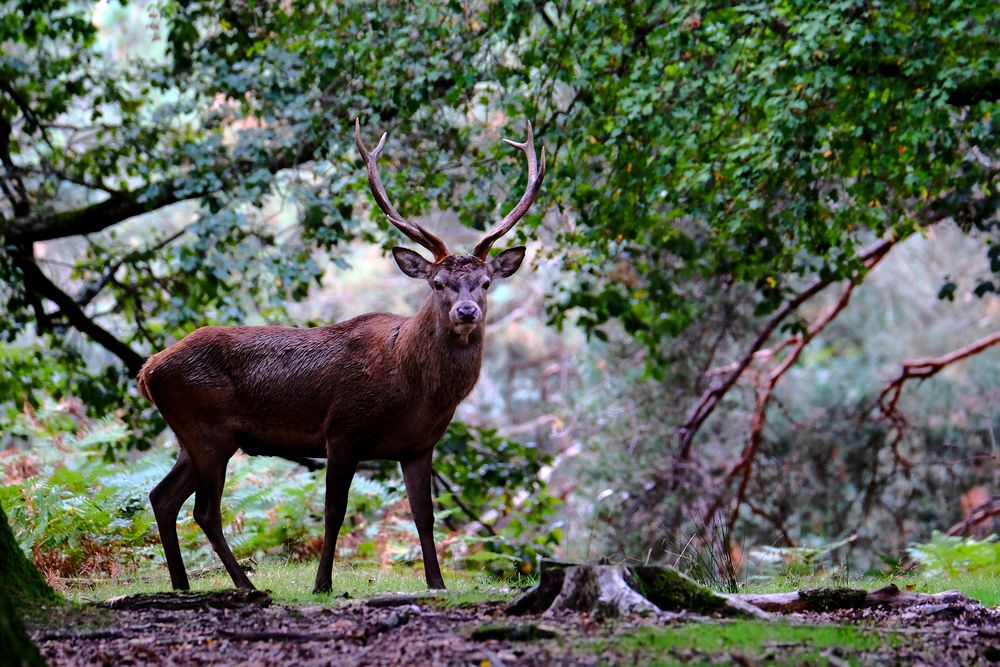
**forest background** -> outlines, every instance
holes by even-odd
[[[0,20],[0,297],[3,506],[22,546],[51,581],[164,568],[146,494],[171,465],[177,447],[155,410],[136,393],[134,376],[145,357],[206,323],[319,325],[374,310],[413,313],[426,288],[398,275],[384,251],[401,240],[374,211],[351,131],[359,116],[370,139],[389,131],[382,173],[395,204],[459,248],[506,211],[524,184],[523,163],[499,138],[521,139],[530,120],[550,166],[535,208],[515,233],[530,246],[529,267],[492,293],[486,364],[480,381],[437,451],[435,484],[443,551],[453,564],[530,575],[537,555],[676,563],[707,578],[744,578],[790,564],[848,574],[901,566],[909,547],[957,524],[984,537],[998,508],[996,435],[1000,422],[1000,224],[997,213],[998,16],[992,1],[780,3],[506,2],[481,3],[103,2],[8,2]],[[307,559],[317,554],[321,532],[321,473],[283,461],[241,458],[232,463],[224,505],[229,541],[239,556]],[[382,563],[409,562],[419,555],[395,469],[372,465],[355,482],[341,557]],[[181,526],[188,563],[213,561],[190,517]]]

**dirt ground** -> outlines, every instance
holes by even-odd
[[[855,624],[896,638],[862,654],[850,648],[827,650],[820,661],[806,657],[808,647],[787,642],[766,644],[749,657],[746,651],[721,649],[709,654],[688,648],[663,651],[624,650],[616,640],[644,625],[674,626],[720,621],[679,614],[599,624],[584,614],[567,614],[554,618],[509,618],[503,613],[506,603],[494,602],[446,609],[420,596],[386,596],[331,605],[290,606],[272,603],[266,595],[221,594],[174,596],[136,596],[123,602],[59,612],[35,620],[29,630],[49,665],[281,665],[469,665],[491,667],[510,665],[754,664],[973,665],[1000,661],[1000,610],[978,606],[965,608],[936,605],[893,611],[872,609],[792,616],[794,622]],[[495,627],[506,626],[508,637],[496,638]]]

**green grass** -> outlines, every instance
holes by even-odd
[[[750,593],[769,593],[793,591],[806,588],[827,587],[847,587],[871,590],[895,583],[900,588],[923,593],[935,593],[947,590],[957,590],[987,606],[1000,606],[1000,579],[993,575],[981,573],[948,576],[927,577],[916,575],[889,577],[859,577],[855,578],[802,576],[777,576],[742,586],[739,592]]]
[[[422,592],[426,590],[422,568],[419,564],[410,566],[397,565],[384,569],[372,564],[336,562],[333,571],[333,593],[325,595],[313,595],[312,589],[317,563],[313,562],[290,562],[265,559],[250,575],[257,588],[270,591],[276,601],[288,603],[311,603],[336,600],[346,595],[353,599],[361,599],[386,592]],[[772,593],[827,586],[875,589],[891,583],[916,592],[932,593],[955,589],[989,606],[1000,606],[1000,578],[984,574],[966,574],[953,576],[858,577],[778,576],[744,585],[739,592],[754,593]],[[444,574],[449,591],[437,601],[441,606],[468,606],[479,602],[514,598],[518,590],[534,585],[532,580],[505,581],[477,573],[446,568]],[[97,601],[122,595],[165,591],[170,589],[166,566],[145,569],[134,575],[113,579],[77,580],[62,591],[68,599],[76,602]],[[232,588],[232,582],[220,566],[209,574],[191,578],[192,589],[206,591]]]
[[[831,664],[830,656],[858,665],[855,654],[873,651],[885,645],[894,647],[900,641],[893,633],[881,634],[852,627],[831,625],[794,625],[783,621],[774,623],[752,620],[692,624],[677,626],[641,628],[610,643],[599,641],[599,647],[627,657],[636,664],[649,665],[701,664],[698,659],[713,665],[722,654],[743,656],[752,660],[765,659],[769,665]]]
[[[269,591],[276,602],[295,604],[310,603],[335,603],[344,599],[363,599],[382,593],[422,592],[427,591],[422,566],[380,568],[374,565],[362,564],[334,563],[331,593],[318,595],[312,593],[317,564],[313,562],[287,562],[264,560],[249,577],[258,589]],[[66,598],[76,602],[94,602],[118,596],[167,591],[171,588],[165,566],[160,570],[146,570],[130,578],[86,580],[77,581],[65,591]],[[436,596],[438,604],[445,606],[462,606],[492,600],[510,600],[516,593],[510,584],[484,575],[445,568],[444,575],[448,590]],[[208,574],[191,578],[191,589],[195,591],[212,591],[232,588],[233,584],[227,573],[220,568]]]

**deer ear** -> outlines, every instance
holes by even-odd
[[[500,278],[505,278],[514,274],[520,267],[525,255],[526,249],[524,246],[513,247],[500,253],[489,262],[489,267],[493,276]]]
[[[432,264],[417,253],[411,250],[401,247],[393,247],[392,253],[397,264],[402,272],[411,278],[425,279],[430,277]]]

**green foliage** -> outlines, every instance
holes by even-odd
[[[996,81],[997,15],[990,1],[877,5],[849,1],[818,4],[797,1],[732,5],[637,3],[554,3],[522,33],[517,65],[498,70],[509,115],[545,117],[545,140],[558,148],[546,194],[573,212],[577,226],[565,239],[578,248],[565,259],[585,279],[565,286],[553,317],[560,322],[568,309],[583,309],[582,324],[591,330],[616,317],[630,335],[661,355],[664,344],[700,317],[704,290],[738,283],[752,288],[757,314],[771,313],[806,278],[861,279],[864,272],[856,257],[858,248],[877,236],[905,237],[940,214],[955,214],[965,229],[994,230],[997,202],[995,169],[968,152],[973,147],[995,157],[997,96],[976,84]],[[995,238],[985,234],[988,249],[997,247]]]
[[[21,618],[25,613],[36,613],[47,604],[51,605],[60,603],[61,599],[48,585],[39,572],[30,562],[20,548],[9,525],[7,515],[0,505],[0,561],[4,565],[0,572],[0,645],[3,649],[5,663],[17,667],[32,667],[46,665],[26,633]]]
[[[481,542],[483,549],[472,551],[466,558],[482,562],[495,572],[510,574],[511,565],[522,574],[531,573],[539,556],[551,556],[562,539],[561,523],[553,517],[558,502],[547,490],[541,475],[543,468],[551,465],[551,457],[530,444],[521,444],[499,436],[494,429],[474,428],[456,421],[450,425],[446,434],[436,449],[435,472],[447,485],[443,492],[439,489],[437,499],[448,518],[472,519],[462,515],[467,508],[486,529],[479,531],[480,540],[466,538],[467,543]]]
[[[946,535],[938,531],[934,531],[929,542],[911,544],[907,550],[908,555],[923,567],[926,575],[931,577],[945,575],[955,577],[961,574],[983,574],[991,576],[1000,576],[1000,543],[994,534],[983,540]]]
[[[848,0],[817,5],[799,0],[718,6],[699,3],[573,2],[404,5],[360,0],[347,3],[161,3],[150,18],[136,8],[96,9],[86,3],[14,3],[31,21],[6,20],[0,38],[15,45],[0,63],[9,85],[0,95],[0,113],[11,127],[9,179],[0,277],[9,315],[0,331],[13,341],[33,323],[51,348],[80,351],[63,333],[99,312],[116,314],[106,326],[141,357],[203,323],[288,322],[286,303],[303,300],[324,275],[320,257],[351,238],[383,239],[358,221],[366,184],[351,147],[351,120],[361,115],[369,132],[392,129],[387,185],[402,211],[454,208],[465,223],[483,228],[498,203],[497,163],[517,193],[524,177],[519,158],[495,143],[492,126],[534,120],[551,155],[549,176],[527,229],[554,203],[575,221],[560,237],[566,263],[581,279],[557,287],[550,314],[557,324],[573,318],[600,339],[613,319],[650,351],[649,371],[661,377],[669,365],[669,341],[704,317],[704,297],[742,285],[758,315],[771,312],[807,278],[864,279],[856,250],[875,236],[905,237],[946,214],[983,241],[989,270],[973,288],[980,295],[995,291],[1000,260],[996,218],[997,13],[989,0],[871,5]],[[88,234],[86,249],[59,256],[69,270],[47,267],[85,310],[84,316],[40,308],[39,297],[51,298],[30,276],[31,242]],[[122,374],[105,381],[91,366],[64,354],[66,373],[49,378],[63,392],[73,380],[96,387],[85,400],[96,415],[121,402]],[[125,222],[146,211],[163,211],[152,227]],[[176,216],[164,208],[181,200],[198,203]]]

